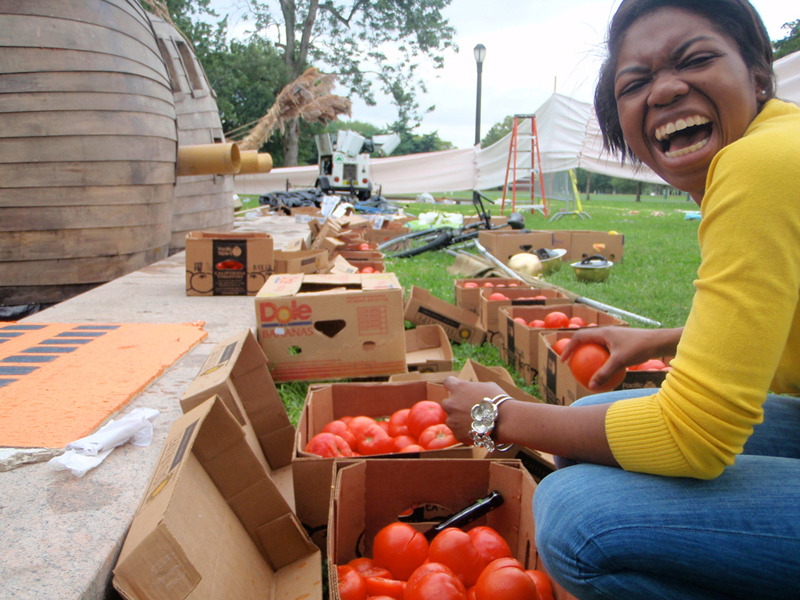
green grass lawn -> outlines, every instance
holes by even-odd
[[[668,198],[647,196],[637,203],[634,196],[613,196],[593,195],[591,200],[582,202],[583,209],[591,218],[568,215],[552,222],[541,214],[525,213],[526,226],[533,230],[574,230],[617,231],[625,236],[623,260],[614,265],[611,276],[602,283],[583,283],[577,281],[573,270],[566,262],[560,271],[547,277],[547,281],[585,297],[662,323],[664,327],[682,326],[689,313],[694,291],[693,284],[700,261],[697,237],[699,220],[685,220],[686,212],[696,212],[699,208],[682,195]],[[414,285],[428,289],[435,295],[449,302],[454,303],[453,276],[446,271],[455,258],[443,252],[430,252],[420,256],[386,261],[388,269],[396,273],[401,284],[408,290]],[[470,358],[488,366],[503,364],[496,349],[488,343],[480,347],[463,344],[453,346],[457,370]],[[476,213],[466,193],[461,204],[405,204],[407,213],[416,214],[433,210],[471,215]],[[280,390],[294,423],[299,415],[308,385],[300,383],[280,385]],[[519,386],[530,393],[538,394],[536,387],[526,386],[511,368],[507,367]],[[557,212],[565,203],[553,203],[550,214]],[[500,214],[499,205],[491,208],[492,214]],[[644,327],[639,323],[631,321],[631,326]],[[506,206],[505,215],[510,214],[510,206]],[[501,194],[495,193],[486,195],[495,198]],[[433,193],[434,198],[444,197]]]

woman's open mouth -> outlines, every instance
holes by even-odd
[[[655,132],[655,137],[664,155],[669,158],[675,158],[695,152],[703,148],[708,142],[711,136],[713,127],[709,119],[698,115],[684,118],[668,123],[657,128]]]

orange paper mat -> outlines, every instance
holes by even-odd
[[[122,408],[165,370],[206,336],[202,323],[184,324],[32,324],[10,323],[0,325],[0,446],[60,448],[91,433],[108,417]]]

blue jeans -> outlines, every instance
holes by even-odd
[[[535,492],[533,505],[536,528],[536,543],[547,572],[571,593],[582,600],[731,599],[800,599],[800,399],[770,395],[764,405],[765,421],[756,427],[741,456],[717,478],[709,481],[642,474],[611,467],[582,463],[560,469],[544,478]],[[599,404],[642,395],[638,389],[584,397],[579,404]]]

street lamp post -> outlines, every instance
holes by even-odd
[[[477,65],[477,88],[476,111],[475,141],[475,145],[480,145],[481,99],[481,90],[482,68],[486,53],[486,47],[482,44],[477,44],[474,49],[474,54]]]

